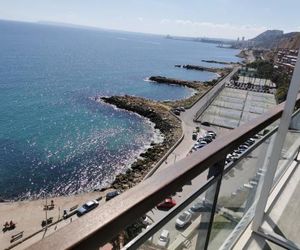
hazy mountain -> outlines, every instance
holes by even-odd
[[[300,47],[300,32],[293,32],[284,34],[284,32],[280,30],[267,30],[256,37],[252,39],[249,40],[254,47],[259,48],[274,49],[278,48],[297,49]]]

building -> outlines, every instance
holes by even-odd
[[[296,64],[298,52],[298,50],[280,49],[277,52],[276,57],[275,55],[274,66],[275,68],[282,69],[286,72],[291,75],[292,74]]]

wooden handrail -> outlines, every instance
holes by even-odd
[[[149,178],[110,201],[81,218],[58,230],[44,239],[30,246],[29,249],[36,250],[71,249],[69,248],[86,249],[99,249],[99,247],[109,241],[123,229],[134,222],[165,198],[175,192],[189,181],[205,171],[211,166],[222,159],[239,145],[271,124],[281,117],[285,102],[276,106],[264,114],[250,122],[243,125],[220,137],[202,149],[179,161],[167,168],[162,170],[157,174]],[[297,104],[300,104],[300,93],[297,98]]]

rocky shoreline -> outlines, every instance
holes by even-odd
[[[234,62],[226,62],[222,61],[210,60],[200,60],[203,62],[217,64],[230,65],[237,64]]]
[[[189,108],[205,94],[218,80],[214,79],[210,81],[203,82],[199,81],[192,81],[182,80],[160,76],[152,76],[148,79],[150,80],[157,83],[166,84],[172,84],[190,88],[194,89],[196,91],[194,95],[190,96],[189,98],[177,100],[175,101],[164,101],[163,103],[173,108],[182,107]]]
[[[171,78],[160,76],[152,76],[148,78],[150,79],[148,80],[153,81],[157,83],[170,84],[171,84],[188,87],[191,88],[198,90],[199,86],[204,82],[198,81],[194,81],[182,80]]]
[[[175,67],[183,68],[189,70],[205,71],[215,73],[221,76],[222,76],[227,73],[227,72],[231,70],[230,68],[219,68],[207,67],[196,65],[192,65],[188,64],[186,65],[175,65]]]
[[[161,102],[128,95],[122,96],[100,97],[101,100],[106,103],[128,111],[134,112],[148,119],[155,124],[154,128],[159,130],[163,134],[164,138],[163,142],[159,143],[152,143],[150,148],[140,155],[140,158],[136,160],[126,172],[117,175],[110,187],[122,191],[124,191],[134,186],[143,180],[146,175],[161,159],[169,150],[182,136],[182,132],[181,121],[175,115],[170,112],[173,108],[180,107],[184,107],[188,108],[211,88],[217,81],[216,79],[206,82],[182,80],[160,76],[150,76],[149,80],[157,83],[166,84],[172,84],[191,88],[195,90],[196,94],[188,98],[174,101],[165,101]],[[96,102],[99,97],[95,97]]]
[[[164,136],[163,142],[156,144],[157,143],[152,143],[150,148],[140,155],[140,158],[136,160],[126,172],[121,174],[117,175],[114,181],[111,185],[111,188],[124,191],[134,186],[143,180],[144,176],[151,170],[154,164],[158,162],[175,143],[180,139],[182,132],[181,124],[180,120],[170,113],[170,107],[162,103],[142,98],[125,95],[125,96],[102,97],[101,99],[106,103],[113,105],[119,108],[134,112],[147,118],[155,124],[155,128],[160,130],[160,131]]]

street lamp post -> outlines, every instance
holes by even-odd
[[[45,200],[45,204],[46,203],[44,207],[45,211],[45,221],[46,223],[45,228],[45,232],[47,230],[48,226],[48,208],[47,199],[47,195],[45,191],[41,191],[44,193]]]

